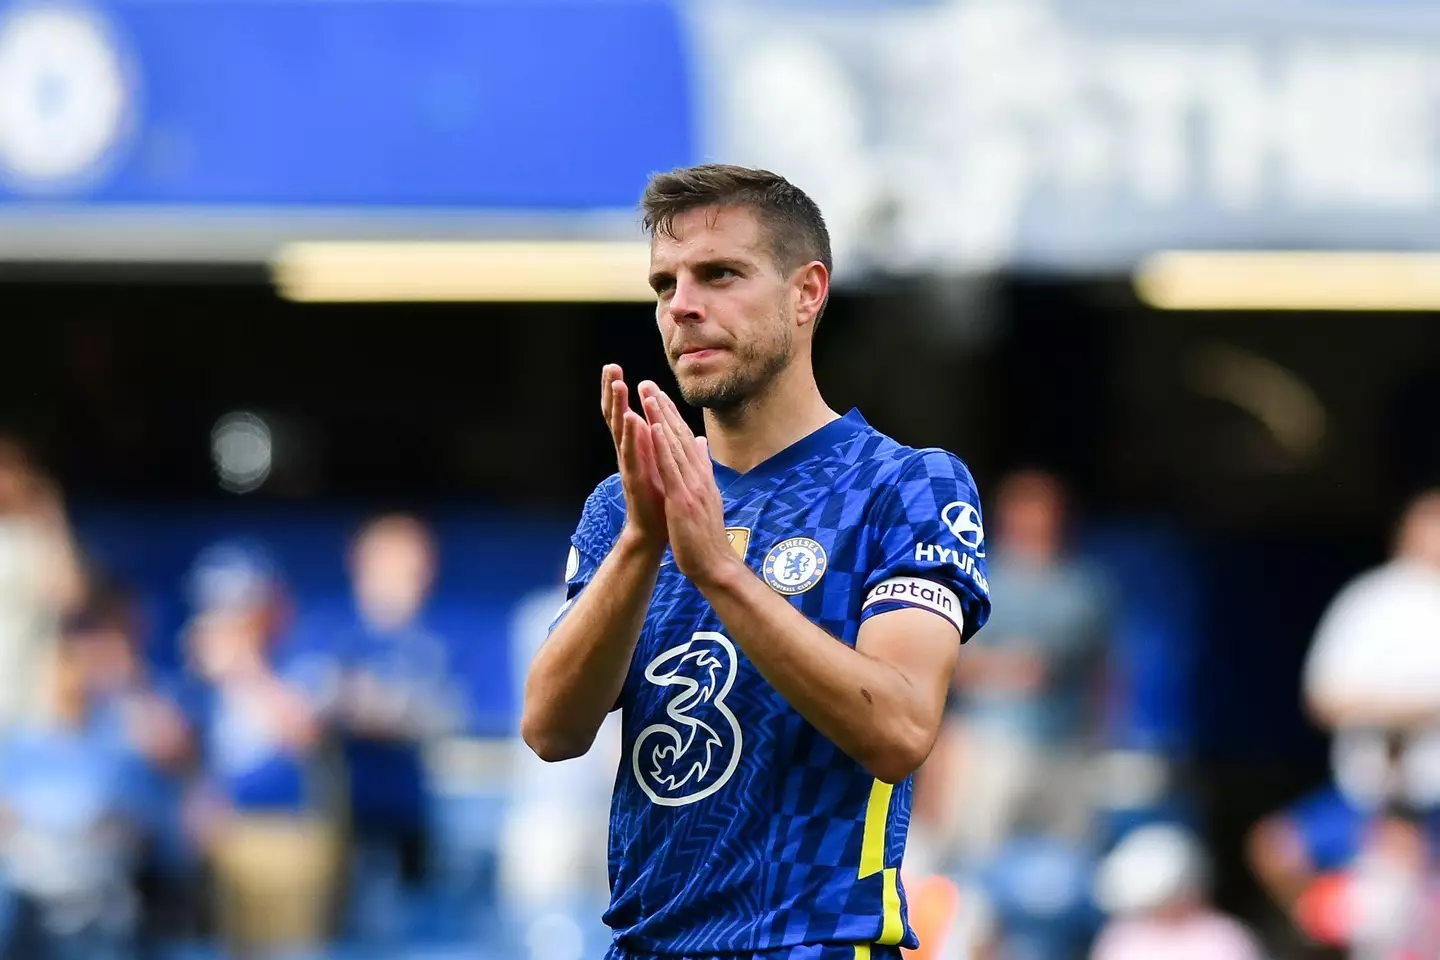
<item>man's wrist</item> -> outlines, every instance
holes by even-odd
[[[746,564],[727,548],[714,563],[708,565],[691,577],[692,583],[707,596],[715,592],[725,593],[737,590],[746,579],[754,580],[754,575]]]
[[[622,558],[652,564],[658,568],[667,544],[663,541],[657,542],[629,524],[622,528],[613,548]]]

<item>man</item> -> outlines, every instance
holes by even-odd
[[[1377,753],[1375,730],[1404,731],[1421,741],[1440,725],[1440,645],[1433,640],[1440,627],[1440,491],[1429,491],[1415,498],[1407,507],[1400,524],[1390,561],[1351,580],[1336,596],[1320,621],[1305,667],[1304,686],[1307,703],[1314,720],[1337,735],[1337,749],[1367,749]]]
[[[899,876],[910,804],[910,777],[933,745],[960,645],[989,615],[979,501],[967,467],[947,452],[906,448],[867,425],[856,411],[840,417],[820,397],[811,366],[811,343],[829,292],[831,261],[824,219],[808,196],[774,173],[708,164],[653,177],[643,200],[660,334],[685,402],[703,408],[706,437],[693,437],[674,402],[652,382],[638,385],[644,416],[634,411],[621,369],[609,365],[602,373],[602,411],[611,429],[621,469],[589,497],[569,552],[567,602],[529,672],[522,722],[524,740],[545,760],[584,755],[609,711],[622,709],[623,754],[612,803],[610,847],[612,959],[703,957],[828,960],[899,958],[898,946],[915,946]]]
[[[186,802],[188,824],[208,858],[215,883],[218,926],[227,951],[234,956],[303,955],[326,943],[338,884],[341,852],[338,826],[343,807],[343,785],[327,748],[321,710],[335,682],[332,677],[278,665],[275,652],[289,620],[288,592],[268,552],[253,544],[225,542],[206,548],[196,560],[188,583],[194,614],[185,629],[186,651],[204,690],[196,690],[190,708],[203,755],[203,772]]]
[[[57,650],[39,679],[39,712],[22,721],[0,744],[0,868],[4,871],[9,911],[0,956],[22,960],[60,960],[67,957],[129,957],[138,917],[134,879],[140,843],[149,814],[136,758],[102,721],[87,687],[86,653],[74,629],[63,631]]]
[[[927,799],[937,815],[946,851],[971,864],[987,862],[1023,827],[1065,841],[1081,842],[1091,822],[1091,798],[1084,785],[1100,721],[1100,692],[1111,618],[1106,588],[1098,574],[1067,552],[1065,495],[1059,481],[1047,473],[1026,470],[1007,477],[998,490],[988,570],[993,595],[1001,599],[1001,609],[956,671],[955,713],[935,757],[946,747],[956,755],[946,776],[931,779],[929,768],[921,777],[921,792],[938,787],[942,796]]]
[[[87,698],[90,725],[132,766],[137,813],[143,814],[136,888],[139,895],[141,955],[152,956],[162,941],[193,935],[201,921],[198,864],[184,835],[181,813],[184,784],[197,756],[193,733],[182,709],[190,699],[178,678],[162,676],[146,662],[143,619],[132,591],[106,570],[94,570],[86,574],[87,596],[83,607],[67,619],[61,638],[77,660]]]
[[[60,622],[82,604],[85,590],[85,576],[61,494],[53,480],[43,472],[28,449],[16,439],[0,433],[0,730],[32,718],[45,685],[43,676],[57,650]]]
[[[429,527],[417,517],[399,513],[375,516],[358,531],[347,557],[355,609],[342,620],[318,619],[308,625],[291,658],[299,667],[338,678],[337,694],[325,713],[338,733],[347,767],[354,856],[351,897],[352,931],[366,941],[393,939],[403,921],[403,888],[417,888],[424,879],[428,859],[427,786],[423,754],[429,743],[459,731],[464,721],[461,697],[450,673],[446,644],[425,625],[425,614],[438,571],[437,550]]]

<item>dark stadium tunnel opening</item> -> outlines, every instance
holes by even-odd
[[[0,425],[28,436],[74,490],[115,497],[210,498],[233,496],[218,485],[210,448],[216,426],[226,415],[253,413],[275,428],[276,472],[251,498],[424,496],[463,501],[567,503],[611,470],[613,454],[596,403],[600,366],[619,362],[632,382],[647,378],[674,387],[647,304],[305,304],[282,300],[260,277],[241,274],[32,273],[22,282],[13,271],[0,278],[8,320],[0,363]],[[1205,528],[1322,522],[1353,531],[1377,520],[1358,505],[1386,499],[1343,495],[1361,489],[1396,496],[1440,474],[1427,426],[1440,376],[1440,331],[1423,316],[1285,315],[1166,313],[1143,307],[1123,278],[1005,275],[975,290],[943,284],[882,282],[834,293],[815,343],[817,377],[836,409],[858,407],[872,423],[910,443],[960,450],[983,485],[1019,464],[1060,469],[1096,511],[1179,514]],[[1217,347],[1293,371],[1332,427],[1322,450],[1306,458],[1277,458],[1250,413],[1194,389],[1193,358]],[[1214,457],[1238,431],[1256,435],[1254,460]],[[1322,345],[1349,336],[1360,322],[1368,332],[1340,356]]]

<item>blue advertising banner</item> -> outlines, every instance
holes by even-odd
[[[1435,249],[1440,239],[1440,7],[1424,2],[1348,3],[1104,0],[221,0],[0,0],[0,259],[214,259],[267,262],[287,240],[634,237],[634,203],[648,173],[708,157],[772,167],[807,189],[827,212],[841,277],[1018,268],[1124,271],[1153,250],[1235,248]]]
[[[111,0],[93,5],[64,2],[0,3],[0,214],[63,215],[80,210],[252,209],[569,212],[632,208],[649,172],[693,161],[688,84],[677,17],[669,3],[640,1],[589,3],[560,0],[330,0]]]

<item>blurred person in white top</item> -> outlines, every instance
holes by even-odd
[[[61,618],[79,606],[83,595],[84,577],[58,490],[52,481],[39,470],[25,446],[12,436],[0,435],[0,730],[8,730],[19,720],[30,719],[38,706],[37,697],[56,652]]]
[[[1440,491],[1430,491],[1412,502],[1401,521],[1391,561],[1354,579],[1335,597],[1320,623],[1306,667],[1305,682],[1308,705],[1319,722],[1335,731],[1360,726],[1407,727],[1432,725],[1440,716]]]
[[[1094,944],[1090,960],[1261,960],[1263,955],[1255,938],[1244,926],[1210,906],[1208,895],[1208,863],[1200,844],[1187,830],[1177,826],[1158,824],[1135,829],[1108,855],[1096,875],[1095,900],[1111,917]]]
[[[1350,581],[1333,600],[1320,623],[1306,664],[1304,681],[1307,704],[1316,721],[1335,734],[1333,763],[1342,790],[1373,792],[1377,787],[1423,809],[1440,804],[1440,491],[1428,491],[1411,502],[1400,524],[1391,561]],[[1387,733],[1401,734],[1405,741],[1397,769],[1405,784],[1370,783],[1385,764]]]
[[[534,960],[581,960],[608,945],[608,930],[593,931],[604,936],[597,944],[585,942],[586,934],[574,920],[578,914],[599,916],[609,895],[606,855],[610,799],[621,755],[620,712],[610,713],[598,732],[594,747],[583,756],[555,764],[542,761],[517,738],[510,797],[502,841],[501,892],[509,916],[515,919],[528,956]],[[534,592],[519,602],[511,619],[512,672],[517,697],[522,697],[528,668],[565,600],[564,585]]]

